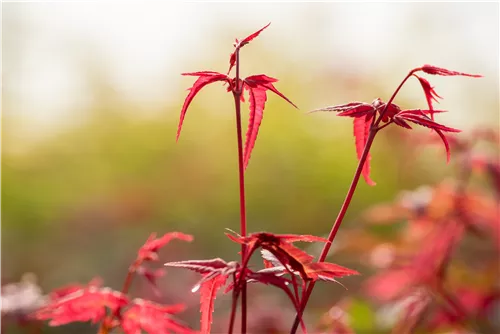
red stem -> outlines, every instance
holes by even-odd
[[[340,211],[333,225],[328,238],[329,242],[325,243],[319,258],[317,262],[323,262],[327,256],[330,248],[350,204],[360,178],[363,168],[365,162],[376,134],[378,130],[374,127],[372,127],[357,168],[349,189]],[[301,302],[300,313],[296,317],[290,334],[295,334],[298,328],[299,323],[310,296],[315,285],[315,282],[309,283],[305,294]]]
[[[242,86],[240,86],[239,71],[239,52],[238,48],[235,52],[236,59],[235,64],[236,71],[235,86],[233,89],[233,94],[235,103],[236,119],[237,132],[238,150],[238,160],[239,182],[240,212],[240,235],[245,237],[247,233],[246,218],[245,184],[244,175],[243,152],[241,117],[241,102]],[[247,292],[246,281],[242,281],[241,294],[242,299],[241,310],[241,333],[246,334],[247,312]],[[241,255],[242,263],[245,259],[246,245],[243,244],[241,248]]]
[[[317,262],[323,262],[326,258],[340,226],[346,213],[358,184],[364,165],[372,145],[374,139],[379,130],[378,126],[387,110],[389,105],[393,102],[396,96],[404,84],[418,69],[412,69],[402,81],[394,92],[377,119],[372,125],[362,155],[360,159],[353,179],[340,211],[333,225],[328,237],[329,242],[325,243],[319,258]],[[300,312],[296,317],[290,333],[295,334],[310,296],[315,285],[315,282],[311,282],[308,286],[305,295],[301,302]]]

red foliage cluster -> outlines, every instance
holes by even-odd
[[[246,333],[246,285],[252,283],[274,286],[286,293],[298,315],[290,333],[294,334],[300,324],[305,333],[306,327],[302,315],[316,281],[336,282],[339,277],[358,275],[357,271],[325,261],[328,252],[348,208],[361,175],[369,185],[375,185],[370,176],[370,148],[377,133],[392,123],[406,129],[412,129],[411,123],[429,128],[438,134],[445,147],[448,162],[450,158],[450,145],[465,157],[464,169],[487,171],[500,194],[500,164],[493,159],[473,155],[471,151],[472,144],[455,138],[448,139],[444,133],[455,133],[461,131],[435,122],[434,115],[444,111],[434,109],[433,103],[441,99],[428,80],[415,74],[421,72],[432,75],[480,77],[428,65],[411,70],[386,104],[379,97],[371,103],[354,102],[313,110],[337,112],[339,116],[354,117],[354,134],[359,164],[349,191],[327,239],[311,235],[276,234],[265,232],[246,234],[246,225],[243,170],[247,167],[258,134],[269,90],[297,107],[273,86],[278,80],[262,74],[239,78],[239,50],[259,35],[269,24],[256,32],[234,43],[235,50],[230,54],[228,74],[211,71],[202,71],[182,74],[197,77],[181,109],[177,140],[180,134],[186,113],[196,94],[208,84],[223,82],[234,96],[237,119],[240,183],[240,218],[241,234],[226,233],[230,240],[241,245],[241,261],[226,261],[220,258],[169,262],[164,266],[188,269],[202,275],[192,292],[200,291],[201,333],[210,333],[213,319],[214,302],[220,290],[232,293],[232,305],[228,332],[232,334],[239,296],[242,295],[242,332]],[[444,325],[453,327],[485,316],[500,294],[497,287],[492,286],[485,292],[461,286],[450,293],[449,274],[453,258],[463,241],[471,235],[482,238],[500,232],[498,212],[492,209],[495,203],[489,197],[468,192],[463,184],[455,188],[435,187],[436,196],[430,201],[407,201],[404,208],[390,208],[387,216],[409,219],[408,225],[401,235],[402,245],[393,245],[392,249],[399,250],[384,269],[366,282],[365,289],[369,295],[384,303],[405,300],[404,314],[395,326],[396,333],[409,333],[420,325],[426,330],[440,329]],[[56,326],[76,322],[100,323],[99,333],[106,333],[119,328],[126,334],[138,334],[144,331],[151,334],[178,333],[192,333],[191,329],[173,316],[184,310],[184,305],[162,305],[143,299],[132,299],[127,295],[133,278],[137,274],[144,276],[158,293],[156,279],[164,274],[164,268],[152,269],[144,265],[159,262],[158,251],[173,239],[192,241],[192,236],[173,231],[158,238],[153,233],[139,250],[136,258],[131,265],[121,291],[104,288],[95,280],[85,286],[72,285],[56,290],[50,295],[49,302],[35,313],[34,317],[39,320],[50,320],[49,325]],[[428,109],[403,109],[393,102],[401,87],[412,75],[420,81],[428,105]],[[332,307],[322,325],[332,333],[354,333],[345,318],[348,302]],[[250,114],[243,153],[239,104],[244,101],[244,91],[248,92]],[[318,259],[293,244],[297,242],[319,242],[325,244]],[[249,261],[258,250],[264,263],[261,269],[249,268]],[[434,308],[427,320],[422,322],[423,314]],[[500,238],[493,238],[497,251],[500,247]],[[237,69],[235,77],[228,76],[233,67]],[[432,205],[439,206],[438,215]]]
[[[130,267],[122,291],[118,291],[105,287],[101,287],[102,283],[100,279],[94,279],[87,285],[73,284],[54,290],[49,296],[49,301],[33,314],[33,318],[39,320],[50,320],[49,325],[58,326],[74,322],[90,322],[94,324],[100,323],[99,334],[109,333],[113,328],[121,328],[125,334],[140,334],[142,330],[152,334],[161,334],[173,332],[178,333],[193,333],[191,329],[172,316],[184,310],[184,305],[162,305],[141,299],[130,299],[127,294],[134,274],[143,274],[156,288],[155,277],[163,274],[163,269],[152,271],[143,266],[144,262],[158,262],[158,251],[173,239],[178,239],[186,241],[192,241],[192,236],[177,232],[166,233],[158,239],[154,232],[139,250],[136,259]]]

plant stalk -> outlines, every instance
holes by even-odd
[[[242,132],[241,121],[241,102],[242,86],[240,86],[239,69],[239,50],[236,50],[235,54],[236,58],[235,65],[236,72],[235,85],[233,88],[233,94],[235,103],[236,121],[237,132],[238,152],[239,189],[240,205],[240,235],[244,237],[247,235],[246,214],[245,185],[244,173],[243,154]],[[247,314],[247,290],[246,281],[243,281],[241,287],[241,333],[246,334]],[[246,249],[246,245],[241,245],[241,255],[242,263],[245,259]]]
[[[341,224],[349,206],[357,186],[366,160],[374,139],[378,131],[373,125],[366,143],[366,144],[359,162],[353,179],[341,209],[333,225],[328,237],[329,242],[325,243],[319,258],[317,262],[323,262],[326,258],[331,247],[333,241]],[[315,281],[308,284],[307,289],[301,301],[300,312],[296,317],[290,333],[295,334],[310,296],[315,285]]]
[[[374,139],[379,130],[386,126],[378,127],[388,109],[388,108],[395,98],[404,84],[416,71],[421,70],[418,68],[410,71],[401,82],[394,92],[377,119],[372,124],[362,155],[360,159],[353,179],[340,211],[333,225],[328,238],[329,242],[325,243],[319,258],[317,262],[323,262],[327,257],[329,250],[346,213],[358,184],[364,165],[372,145]],[[300,312],[296,317],[290,333],[295,334],[298,328],[299,323],[304,311],[315,284],[315,282],[311,282],[308,286],[303,299],[301,302]]]

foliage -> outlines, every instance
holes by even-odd
[[[362,293],[380,303],[398,305],[399,319],[388,328],[394,333],[439,333],[443,328],[477,333],[494,332],[496,325],[488,318],[500,296],[497,286],[492,283],[484,289],[462,284],[454,272],[458,268],[472,276],[488,277],[496,259],[490,254],[497,254],[500,246],[498,213],[495,209],[500,191],[500,166],[493,156],[475,155],[474,144],[482,139],[498,149],[497,134],[480,130],[468,138],[452,137],[444,133],[457,133],[461,131],[436,122],[435,115],[445,111],[434,109],[433,103],[440,97],[428,80],[415,73],[421,72],[431,75],[481,77],[429,65],[411,69],[385,104],[379,97],[370,103],[354,102],[313,110],[337,112],[339,116],[354,117],[354,136],[358,166],[342,206],[327,238],[311,235],[280,234],[268,232],[247,233],[245,190],[245,174],[259,131],[269,90],[297,107],[273,85],[278,80],[263,74],[253,75],[239,79],[240,49],[257,37],[270,24],[241,40],[237,39],[230,57],[228,74],[211,71],[202,71],[182,74],[197,77],[182,105],[177,133],[178,140],[188,108],[201,89],[212,83],[223,82],[234,96],[237,134],[240,213],[240,233],[226,233],[228,238],[241,246],[240,261],[228,261],[221,258],[167,262],[164,266],[188,269],[202,275],[191,291],[200,293],[200,332],[211,333],[216,298],[220,292],[231,293],[231,310],[228,321],[228,334],[234,331],[238,302],[241,302],[241,333],[247,333],[248,314],[247,302],[253,295],[247,295],[247,285],[271,286],[280,289],[290,301],[297,315],[289,333],[295,333],[299,326],[305,334],[308,327],[302,315],[317,281],[334,282],[346,276],[360,275],[358,271],[325,260],[334,241],[346,253],[367,252],[364,247],[356,247],[335,238],[351,203],[361,175],[370,186],[376,185],[370,176],[370,150],[377,134],[392,123],[409,130],[412,123],[429,128],[438,135],[445,147],[448,162],[453,150],[460,159],[460,178],[454,182],[445,182],[431,188],[432,196],[424,202],[414,193],[402,202],[392,203],[383,208],[365,213],[368,227],[355,232],[353,239],[371,240],[375,249],[381,244],[390,248],[389,257],[373,276],[364,280]],[[158,251],[174,239],[191,242],[193,236],[172,231],[158,238],[154,232],[138,251],[136,259],[130,265],[121,291],[101,286],[99,278],[86,285],[75,284],[54,290],[42,304],[27,319],[34,322],[49,320],[49,326],[59,326],[74,322],[89,322],[99,325],[99,333],[103,334],[120,329],[126,334],[147,333],[190,333],[195,331],[174,316],[185,309],[184,305],[165,305],[141,298],[131,299],[129,290],[136,275],[143,276],[159,294],[157,279],[164,275],[164,268],[150,269],[150,265],[159,261]],[[314,332],[347,333],[363,330],[374,330],[377,325],[368,301],[355,298],[353,294],[331,308],[318,324]],[[426,109],[404,109],[393,103],[400,89],[412,77],[418,78],[428,104]],[[474,264],[455,261],[455,255],[469,238],[491,243],[487,256]],[[380,243],[370,232],[369,225],[398,224],[406,220],[392,244]],[[476,172],[489,176],[493,192],[467,189],[470,178]],[[240,104],[245,101],[244,91],[248,92],[250,114],[244,147],[241,129]],[[323,248],[317,260],[309,251],[296,247],[295,242],[322,243]],[[251,258],[256,252],[261,256],[262,268],[258,269],[251,265]],[[349,316],[369,319],[365,322],[349,320]],[[234,67],[235,77],[228,76]],[[354,232],[346,230],[347,237]],[[421,136],[423,143],[427,136]]]

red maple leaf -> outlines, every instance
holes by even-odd
[[[368,114],[362,117],[358,117],[354,119],[354,129],[353,131],[355,139],[356,152],[358,161],[361,159],[366,143],[368,139],[369,133],[373,118],[372,114]],[[373,186],[377,184],[370,178],[370,164],[371,156],[369,152],[363,166],[362,173],[365,180],[368,185]]]
[[[106,316],[107,309],[111,310],[111,312],[128,304],[128,298],[120,292],[107,288],[100,288],[93,286],[88,286],[65,295],[60,298],[53,299],[46,305],[35,312],[34,317],[39,320],[50,320],[49,326],[58,326],[74,322],[85,322],[90,321],[95,324],[102,321]]]
[[[434,121],[434,109],[433,105],[432,100],[439,103],[438,99],[436,98],[441,98],[442,100],[442,97],[438,95],[428,80],[415,74],[413,74],[419,81],[423,89],[429,109],[432,121],[433,119]]]
[[[202,71],[192,73],[184,73],[183,75],[199,76],[199,77],[190,89],[190,91],[184,102],[181,112],[176,141],[179,138],[186,112],[190,104],[198,92],[205,86],[218,81],[222,81],[228,84],[227,92],[232,91],[235,97],[238,96],[241,101],[244,102],[243,91],[247,90],[249,94],[249,107],[250,111],[248,128],[246,136],[244,158],[244,168],[246,169],[255,143],[263,116],[265,105],[267,98],[267,90],[270,90],[297,108],[293,103],[280,92],[276,88],[273,84],[279,80],[269,77],[263,74],[249,76],[242,81],[237,74],[237,78],[230,78],[227,74],[211,71]],[[255,38],[266,28],[270,25],[270,23],[263,28],[241,40],[236,40],[235,47],[235,51],[231,54],[229,73],[236,62],[236,56],[240,49]]]
[[[446,137],[442,132],[453,132],[457,133],[462,131],[457,129],[456,129],[445,126],[435,122],[425,114],[428,113],[438,112],[435,110],[427,110],[413,109],[411,110],[405,110],[401,111],[393,117],[394,123],[404,128],[411,129],[411,126],[405,121],[409,121],[422,126],[430,128],[436,132],[439,135],[445,146],[447,158],[448,163],[450,159],[450,149],[449,144]]]
[[[230,234],[225,234],[232,240],[238,243],[247,245],[249,254],[258,247],[269,252],[273,257],[268,258],[264,257],[265,260],[274,265],[278,264],[283,267],[283,271],[299,274],[301,278],[305,281],[322,279],[325,280],[330,280],[334,277],[341,277],[346,275],[357,274],[357,272],[334,264],[326,263],[313,263],[314,257],[302,250],[294,246],[292,243],[300,241],[305,242],[329,242],[325,239],[320,237],[309,235],[281,235],[263,232],[251,234],[245,238],[238,235],[234,236]]]
[[[194,292],[200,290],[200,294],[201,328],[201,333],[210,333],[214,303],[217,293],[226,283],[227,278],[239,269],[239,264],[235,262],[227,262],[219,258],[207,260],[192,260],[166,263],[165,266],[184,268],[203,274],[203,278],[195,286],[192,290]]]
[[[269,77],[263,74],[246,77],[243,81],[243,88],[248,90],[249,94],[249,106],[250,112],[244,152],[244,166],[246,168],[250,159],[251,153],[255,143],[263,116],[263,112],[265,107],[265,103],[267,99],[266,91],[270,90],[285,100],[296,108],[298,107],[274,87],[273,83],[278,81],[277,79]]]
[[[434,75],[447,76],[463,76],[479,78],[483,76],[482,75],[472,74],[468,74],[466,73],[449,70],[431,65],[427,64],[418,69],[428,74]]]
[[[355,140],[355,144],[358,161],[360,160],[369,135],[370,129],[376,113],[381,111],[386,105],[380,99],[376,99],[370,104],[363,102],[352,102],[345,104],[332,106],[311,111],[312,112],[322,111],[337,112],[339,116],[354,117],[353,128],[353,133]],[[363,166],[362,174],[367,184],[373,186],[376,184],[370,177],[370,165],[371,155],[368,153],[367,157]],[[395,113],[401,110],[396,105],[391,104],[392,108],[388,108],[384,116],[384,122],[388,120],[390,115]]]
[[[182,304],[174,305],[162,305],[141,299],[134,299],[131,304],[131,307],[126,310],[121,318],[121,326],[125,334],[138,334],[144,331],[150,334],[179,333],[196,333],[194,331],[173,317],[172,315],[181,312],[186,308]]]
[[[255,38],[265,29],[272,23],[268,23],[268,24],[259,30],[255,32],[241,40],[236,39],[235,44],[234,42],[235,51],[232,52],[230,56],[230,64],[228,72],[229,73],[234,66],[236,61],[236,52]]]
[[[205,86],[212,83],[219,81],[223,81],[228,83],[232,83],[230,79],[227,75],[212,71],[202,71],[198,72],[188,73],[184,73],[181,75],[190,76],[200,76],[189,90],[190,91],[184,102],[181,112],[180,119],[177,132],[176,140],[180,139],[179,138],[186,112],[190,104],[198,92]]]
[[[193,236],[178,232],[170,232],[165,234],[161,238],[156,238],[156,233],[152,233],[149,237],[145,244],[138,250],[138,255],[134,265],[140,264],[145,261],[158,261],[158,251],[172,240],[177,239],[189,242],[193,240]]]

